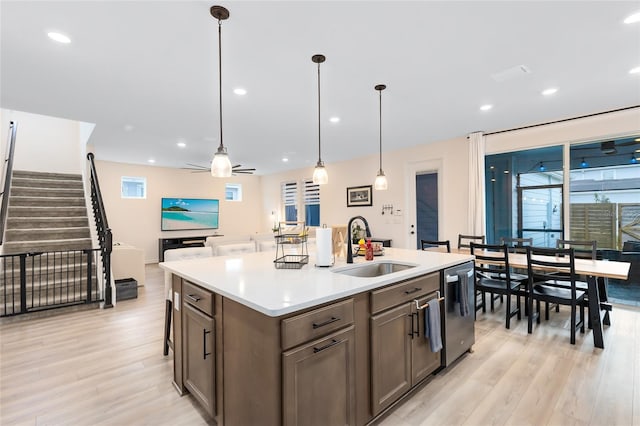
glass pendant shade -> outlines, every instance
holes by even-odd
[[[325,167],[323,163],[319,161],[316,166],[314,170],[313,177],[313,183],[316,184],[322,185],[323,184],[327,184],[328,182],[328,175]]]
[[[211,165],[211,175],[214,177],[231,177],[232,173],[232,166],[225,148],[223,147],[219,147],[218,150],[214,156]]]
[[[388,184],[387,179],[383,171],[379,170],[377,177],[376,177],[374,186],[375,190],[387,190],[388,188]]]

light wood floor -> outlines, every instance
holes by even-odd
[[[139,289],[139,299],[120,302],[115,309],[82,311],[30,320],[4,319],[0,325],[0,424],[77,425],[152,425],[207,425],[207,418],[190,396],[180,397],[172,386],[172,356],[162,357],[162,334],[164,317],[163,276],[157,265],[147,265],[146,286]],[[504,328],[501,308],[494,314],[480,315],[476,325],[476,344],[473,352],[449,369],[438,374],[430,383],[381,421],[383,425],[582,425],[640,425],[640,309],[615,306],[610,327],[605,328],[605,350],[594,349],[591,332],[578,336],[576,346],[569,345],[566,310],[534,329],[533,335],[526,334],[526,321],[514,321],[511,331]]]

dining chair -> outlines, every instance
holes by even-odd
[[[566,249],[573,248],[576,258],[596,260],[597,250],[597,240],[568,240],[558,239],[556,243],[556,247]],[[586,292],[588,287],[586,276],[579,276],[576,284],[577,288]],[[545,308],[545,319],[549,320],[549,307],[546,303]],[[606,285],[603,281],[601,291],[606,291]],[[588,298],[585,296],[585,303],[588,308]],[[556,312],[559,312],[559,305],[555,305]],[[590,321],[587,327],[591,328]]]
[[[472,242],[470,244],[471,255],[475,256],[475,261],[474,265],[476,278],[476,290],[481,292],[482,302],[481,306],[483,312],[486,312],[486,293],[495,294],[505,296],[506,302],[505,325],[509,330],[511,318],[515,316],[521,320],[521,303],[520,299],[521,293],[521,282],[512,280],[508,256],[508,245],[495,245],[479,244]],[[512,296],[516,296],[516,310],[511,309]]]
[[[485,243],[485,236],[483,235],[479,236],[469,235],[458,234],[458,249],[465,248],[470,248],[470,243],[473,242],[483,244]]]
[[[526,247],[527,265],[529,279],[527,283],[528,328],[528,333],[532,334],[533,318],[536,317],[536,323],[540,324],[540,302],[571,306],[570,319],[570,343],[575,345],[575,333],[577,328],[584,334],[584,311],[586,296],[586,291],[578,289],[576,284],[578,280],[575,270],[575,251],[571,248],[567,249],[531,247]],[[533,303],[534,299],[536,303],[536,312],[533,311]],[[578,308],[580,312],[580,320],[576,319]]]
[[[421,250],[426,251],[446,251],[447,253],[451,253],[450,242],[449,240],[441,241],[420,240],[421,242]]]

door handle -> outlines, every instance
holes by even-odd
[[[330,319],[321,323],[312,323],[313,330],[314,329],[320,328],[322,327],[332,323],[340,320],[340,318],[332,316]]]
[[[207,334],[211,333],[211,331],[204,329],[203,330],[203,359],[206,360],[207,356],[212,354],[209,351],[209,354],[206,350],[206,338]]]
[[[313,347],[313,350],[314,354],[322,351],[339,344],[343,342],[342,340],[331,339],[333,340],[328,344],[319,348]]]

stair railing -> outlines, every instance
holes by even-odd
[[[3,243],[4,233],[8,207],[9,194],[11,183],[15,143],[17,124],[11,120],[9,128],[9,134],[5,154],[4,168],[2,176],[3,176],[3,189],[1,194],[2,200],[0,210],[0,245]]]
[[[111,267],[110,263],[112,248],[112,233],[110,228],[109,228],[105,209],[99,185],[98,178],[94,162],[94,153],[88,153],[87,158],[89,162],[90,168],[91,196],[93,210],[102,257],[103,271],[103,275],[105,282],[105,294],[104,298],[105,304],[105,308],[113,307],[112,300],[111,277]]]

